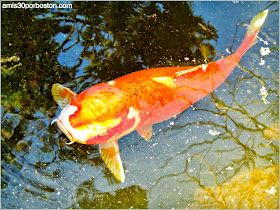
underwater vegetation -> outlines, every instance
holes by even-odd
[[[192,205],[191,208],[196,209],[196,208],[203,209],[279,209],[279,164],[262,169],[255,169],[251,171],[246,172],[242,172],[230,181],[223,184],[219,186],[208,188],[198,189],[194,196],[194,200],[195,204]]]

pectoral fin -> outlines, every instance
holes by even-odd
[[[145,140],[149,140],[151,138],[152,134],[152,125],[145,125],[137,129],[138,132],[140,136],[144,138]]]
[[[72,100],[76,95],[76,93],[75,93],[69,89],[57,83],[55,84],[53,84],[51,91],[54,99],[57,103],[62,109],[70,102],[72,101]]]
[[[100,145],[100,151],[99,149],[102,158],[106,165],[109,169],[114,175],[117,179],[123,183],[125,179],[124,171],[120,155],[117,141],[112,141],[114,142],[108,142],[104,144]]]

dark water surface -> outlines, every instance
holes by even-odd
[[[279,2],[247,2],[140,2],[72,2],[73,9],[2,9],[1,50],[1,201],[2,208],[194,208],[279,208],[279,41]],[[51,121],[60,112],[51,95],[51,86],[55,83],[60,83],[78,93],[100,82],[104,82],[141,69],[164,66],[196,65],[219,59],[222,55],[226,56],[238,48],[246,32],[246,26],[253,17],[268,7],[270,11],[259,35],[258,43],[249,50],[231,75],[218,89],[173,119],[154,125],[154,134],[150,141],[144,141],[136,131],[120,139],[119,143],[126,176],[126,183],[119,183],[107,169],[98,152],[98,147],[77,144],[67,145],[68,139],[55,125],[51,126]]]

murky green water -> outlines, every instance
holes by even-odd
[[[147,2],[73,2],[73,9],[4,9],[2,1],[1,55],[1,208],[203,208],[278,208],[279,180],[279,2],[171,2],[167,3]],[[174,118],[154,126],[154,135],[150,141],[145,141],[135,131],[119,140],[120,149],[126,175],[126,183],[119,183],[108,170],[99,155],[97,146],[87,146],[78,144],[66,145],[67,138],[55,125],[51,126],[50,122],[59,112],[50,92],[52,84],[61,83],[78,93],[97,83],[110,80],[141,69],[163,66],[196,65],[219,59],[221,55],[227,55],[238,47],[246,32],[246,25],[254,16],[266,8],[271,10],[259,35],[259,42],[249,50],[240,63],[224,84],[211,94]],[[268,54],[261,54],[260,49]]]

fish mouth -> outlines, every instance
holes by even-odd
[[[62,122],[59,118],[59,117],[55,119],[51,122],[52,125],[55,121],[56,122],[60,130],[62,130],[62,131],[67,137],[70,141],[69,143],[65,143],[69,145],[69,144],[73,144],[75,142],[73,137],[69,131],[68,133],[68,131],[65,127]]]

